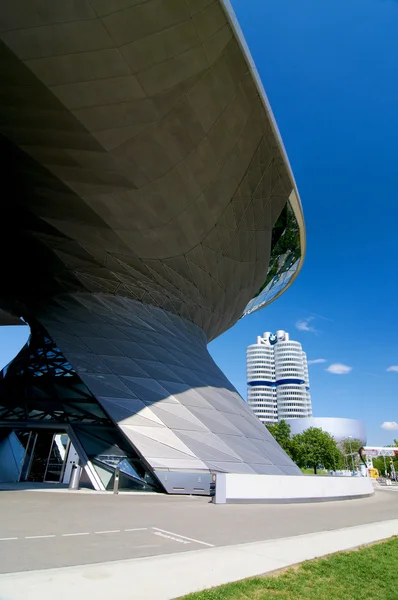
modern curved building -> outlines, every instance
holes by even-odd
[[[116,467],[120,470],[122,486],[182,493],[208,493],[211,472],[298,474],[298,470],[254,415],[208,355],[207,343],[231,327],[238,319],[266,305],[284,291],[299,272],[305,252],[305,234],[301,206],[291,170],[262,85],[229,2],[217,0],[4,0],[0,6],[1,56],[1,120],[2,180],[0,250],[2,258],[1,307],[10,314],[22,316],[31,327],[30,342],[2,374],[0,389],[1,452],[14,457],[16,479],[63,480],[72,448],[93,488],[100,490],[111,487]]]
[[[257,338],[257,343],[247,347],[247,368],[248,404],[256,416],[264,423],[273,423],[291,418],[304,418],[312,416],[312,408],[309,387],[309,379],[306,353],[299,342],[291,340],[289,334],[283,330],[279,330],[274,334],[267,332]]]
[[[292,435],[301,433],[307,429],[312,427],[319,428],[328,433],[338,442],[351,438],[360,440],[365,447],[367,440],[365,426],[363,421],[354,419],[344,418],[322,417],[311,417],[313,418],[295,419],[286,419],[286,421],[290,426]]]

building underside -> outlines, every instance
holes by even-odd
[[[1,195],[0,251],[2,258],[1,323],[10,324],[11,315],[22,317],[32,327],[29,343],[3,372],[0,391],[0,451],[18,454],[17,478],[27,477],[36,463],[33,445],[52,456],[57,453],[52,436],[68,435],[91,484],[98,490],[111,487],[115,466],[120,468],[125,487],[206,493],[212,471],[296,474],[297,469],[253,414],[209,356],[206,344],[233,325],[237,320],[271,302],[293,281],[301,266],[305,249],[305,235],[300,202],[284,149],[255,68],[230,7],[219,0],[80,0],[5,0],[0,7],[1,53],[0,124],[3,186],[7,193]]]

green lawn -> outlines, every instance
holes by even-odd
[[[314,475],[314,470],[311,468],[301,468],[301,470],[303,474]],[[327,476],[328,474],[328,472],[323,470],[318,470],[317,473],[317,475]]]
[[[186,596],[183,600],[398,600],[398,537],[390,540],[354,551],[336,554],[328,558],[311,561],[285,571],[278,575],[249,579]]]

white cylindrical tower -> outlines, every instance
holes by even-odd
[[[309,390],[309,381],[307,359],[300,343],[289,339],[289,334],[281,329],[274,334],[266,332],[263,338],[257,338],[257,343],[248,347],[247,352],[247,366],[248,404],[262,422],[275,422],[281,419],[307,417],[312,416],[311,400]]]
[[[306,357],[299,342],[293,341],[289,339],[282,339],[276,343],[274,348],[275,358],[276,390],[278,410],[278,419],[297,418],[310,416],[308,409],[308,371]]]
[[[259,343],[247,347],[247,373],[248,395],[248,404],[262,422],[277,422],[278,414],[276,400],[274,355],[273,348],[269,341],[269,334],[264,334],[268,337],[261,338]]]

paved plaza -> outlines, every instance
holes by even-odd
[[[7,491],[0,492],[0,572],[5,573],[54,568],[156,556],[285,538],[398,519],[398,499],[395,493],[383,489],[370,498],[340,502],[288,505],[214,505],[205,497],[186,497],[138,494],[103,494],[83,492]]]

